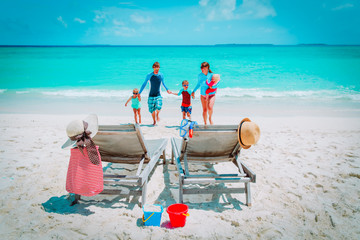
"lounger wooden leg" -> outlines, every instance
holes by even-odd
[[[174,152],[172,150],[171,159],[171,164],[174,164],[174,160],[175,156],[174,158]]]
[[[246,199],[246,205],[250,207],[251,207],[251,196],[250,187],[250,183],[245,183],[245,187]]]
[[[165,166],[166,162],[166,154],[164,149],[163,154],[163,163]]]
[[[183,203],[183,179],[180,175],[179,180],[179,203]]]
[[[142,202],[141,200],[142,206],[146,204],[146,199],[147,185],[148,180],[146,180],[142,187]]]

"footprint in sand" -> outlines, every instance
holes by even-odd
[[[313,174],[315,173],[309,172],[307,174],[311,175],[315,178],[317,178],[317,175]]]
[[[280,188],[280,186],[276,183],[274,183],[272,184],[278,188]]]

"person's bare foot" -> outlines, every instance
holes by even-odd
[[[156,116],[156,120],[159,121],[160,121],[160,118],[158,114]]]

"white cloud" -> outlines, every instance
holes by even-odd
[[[354,7],[354,5],[350,3],[346,3],[348,4],[344,4],[336,7],[331,10],[336,11],[338,11],[343,9],[350,8]]]
[[[67,23],[63,20],[62,16],[60,16],[56,19],[60,22],[61,22],[64,27],[67,28]]]
[[[199,5],[202,6],[207,6],[207,5],[209,1],[210,0],[200,0]]]
[[[123,26],[126,24],[124,22],[114,19],[113,20],[113,24],[119,26]]]
[[[261,31],[259,32],[267,33],[271,33],[275,31],[273,30],[275,29],[266,27],[262,27],[258,29]]]
[[[119,2],[120,5],[125,5],[136,6],[132,3],[134,2]]]
[[[130,17],[132,21],[139,24],[149,23],[153,20],[149,17],[145,17],[140,15],[136,13],[137,14],[132,14]]]
[[[201,24],[196,26],[194,30],[196,32],[202,32],[204,29],[205,28],[203,23],[201,23]]]
[[[276,14],[275,10],[271,5],[269,1],[265,0],[244,0],[243,3],[240,8],[249,14],[248,16],[253,18],[260,19],[265,18],[269,16],[276,16]],[[243,15],[244,17],[247,15]]]
[[[82,24],[86,23],[86,21],[79,18],[74,18],[75,23],[76,22],[80,22],[78,23]]]
[[[204,8],[206,15],[206,20],[210,21],[223,20],[230,20],[236,17],[234,15],[234,11],[236,8],[236,0],[203,0],[199,2],[199,3],[202,8]]]
[[[156,25],[152,24],[154,21],[152,17],[153,15],[155,19],[169,20],[160,14],[156,16],[153,11],[147,11],[137,10],[135,13],[133,9],[115,7],[105,7],[100,10],[94,12],[93,22],[99,23],[92,27],[92,32],[97,32],[109,38],[118,39],[125,38],[140,37],[148,33],[154,33],[161,34],[164,32],[164,28],[157,28]],[[126,3],[122,3],[125,5]]]
[[[237,5],[235,0],[200,0],[199,4],[203,11],[206,16],[206,20],[211,21],[233,20],[236,19],[260,19],[265,18],[271,16],[276,16],[276,13],[269,0],[243,0],[241,5]]]
[[[154,34],[154,33],[158,35],[164,34],[166,32],[166,28],[160,28],[162,29],[149,25],[145,25],[141,26],[141,27],[137,29],[138,34],[142,36],[145,34],[146,35],[148,33]]]
[[[106,35],[112,35],[126,37],[132,37],[138,35],[135,29],[124,26],[113,26],[115,27],[104,29],[105,36]]]
[[[100,11],[95,11],[95,18],[92,20],[97,23],[101,23],[105,21],[106,21],[106,15],[108,15],[104,12]]]

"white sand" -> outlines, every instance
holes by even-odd
[[[241,159],[257,174],[257,183],[251,184],[252,200],[252,207],[244,206],[245,194],[185,196],[185,201],[188,205],[190,214],[184,228],[171,229],[166,207],[178,201],[177,187],[178,180],[175,166],[170,164],[165,165],[159,164],[148,185],[148,204],[160,204],[165,208],[161,221],[161,227],[144,227],[141,220],[143,212],[139,205],[138,199],[102,195],[90,198],[84,197],[80,204],[70,207],[65,185],[69,154],[69,149],[63,150],[59,148],[66,139],[65,127],[71,120],[85,117],[87,115],[42,115],[0,114],[1,193],[0,220],[0,239],[190,239],[353,239],[360,239],[360,119],[356,117],[339,118],[335,117],[249,117],[260,126],[262,133],[259,143],[247,150],[242,151]],[[141,127],[146,139],[179,136],[175,126],[179,124],[179,116],[164,116],[158,127]],[[115,124],[131,122],[133,117],[103,116],[99,115],[99,124]],[[217,116],[216,122],[224,124],[237,124],[242,117],[232,116]],[[232,168],[231,163],[224,163],[213,168],[207,165],[203,168],[219,171],[225,171]],[[143,112],[143,122],[147,124],[151,122],[148,112]],[[167,159],[170,160],[171,148],[169,143],[167,150]],[[127,166],[128,171],[134,168]]]

